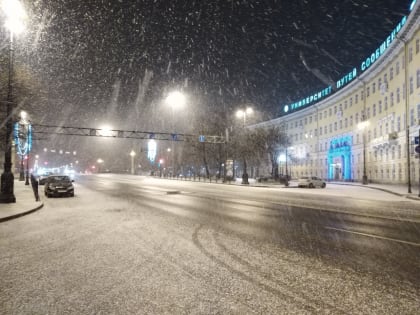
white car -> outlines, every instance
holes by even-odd
[[[326,182],[322,179],[315,176],[309,176],[305,177],[302,177],[298,179],[298,187],[306,187],[313,188],[318,187],[325,188],[326,186]]]

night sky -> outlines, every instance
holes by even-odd
[[[389,34],[403,16],[408,14],[409,1],[397,0],[303,1],[262,0],[258,1],[121,1],[74,1],[64,0],[46,1],[40,0],[26,4],[31,19],[30,32],[24,40],[27,61],[49,87],[51,98],[60,103],[60,98],[73,109],[90,114],[93,108],[100,114],[112,110],[116,100],[117,111],[131,108],[138,98],[140,80],[145,96],[137,106],[146,107],[162,98],[169,89],[180,88],[200,102],[231,109],[248,102],[275,117],[279,115],[281,105],[295,101],[325,87],[329,82],[334,82],[368,56]]]
[[[411,0],[348,0],[338,1],[316,0],[200,1],[156,0],[152,1],[94,0],[85,1],[77,0],[38,0],[25,2],[29,17],[27,32],[16,40],[16,65],[25,65],[44,89],[45,97],[31,118],[39,122],[74,126],[95,127],[104,122],[112,123],[115,128],[137,128],[140,121],[147,128],[160,129],[160,125],[153,126],[154,118],[161,117],[162,101],[170,90],[181,89],[189,96],[189,111],[199,111],[202,106],[233,113],[239,107],[248,104],[274,118],[280,115],[282,105],[296,101],[335,82],[373,52],[390,33],[404,15],[408,15]]]

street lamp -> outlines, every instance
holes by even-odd
[[[135,154],[134,150],[131,150],[130,154],[131,158],[131,174],[134,175],[134,157],[136,156],[136,152]]]
[[[178,110],[184,107],[186,102],[186,98],[184,94],[178,91],[174,91],[170,93],[169,93],[165,100],[165,101],[171,108],[171,117],[172,131],[174,135],[176,135],[175,128],[174,114],[175,110]],[[172,146],[172,170],[173,176],[175,173],[175,149],[174,145],[175,137],[174,139],[173,137],[171,146]]]
[[[366,135],[365,130],[369,125],[369,121],[365,120],[358,124],[358,129],[362,131],[363,133],[363,172],[362,183],[363,185],[367,185],[368,183],[368,179],[366,171]]]
[[[250,107],[248,107],[244,110],[238,110],[236,113],[237,118],[242,118],[243,120],[243,127],[245,127],[246,123],[246,117],[253,114],[253,109]]]
[[[236,113],[236,117],[240,119],[243,119],[243,128],[245,132],[246,118],[246,117],[253,114],[253,109],[250,107],[248,107],[244,110],[238,110]],[[247,168],[247,164],[245,154],[243,156],[243,167],[242,184],[249,184],[248,177]]]
[[[12,127],[13,101],[13,35],[21,33],[24,28],[23,21],[26,16],[26,14],[22,5],[18,0],[3,0],[2,4],[2,8],[6,16],[6,21],[5,26],[10,31],[9,38],[9,62],[8,85],[8,91],[6,105],[6,123],[5,146],[5,152],[4,171],[1,178],[0,203],[15,203],[16,199],[14,195],[14,177],[12,171],[12,156],[11,143]]]
[[[100,173],[102,168],[103,167],[101,167],[104,162],[104,159],[103,161],[100,157],[98,160],[97,158],[98,168],[97,172]]]

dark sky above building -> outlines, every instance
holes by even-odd
[[[327,86],[329,82],[334,82],[356,66],[381,44],[404,15],[408,15],[411,0],[315,0],[245,0],[195,1],[163,0],[141,1],[111,0],[38,0],[25,3],[31,20],[26,38],[17,43],[17,57],[30,64],[32,69],[48,88],[50,108],[41,118],[51,117],[51,113],[58,111],[75,122],[80,119],[83,124],[94,116],[119,115],[122,120],[135,110],[140,116],[144,109],[160,102],[168,91],[176,88],[184,90],[198,106],[204,104],[232,111],[245,103],[251,103],[254,107],[275,117],[280,115],[282,105],[298,100]]]

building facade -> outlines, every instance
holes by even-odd
[[[294,178],[306,175],[318,176],[329,180],[348,181],[364,181],[383,183],[413,183],[419,181],[420,161],[416,152],[415,138],[420,132],[420,11],[418,2],[413,1],[409,13],[375,51],[344,77],[337,81],[336,91],[332,93],[331,86],[298,102],[283,107],[284,116],[258,125],[265,126],[280,126],[288,135],[291,145],[287,149],[287,160],[289,171]]]

